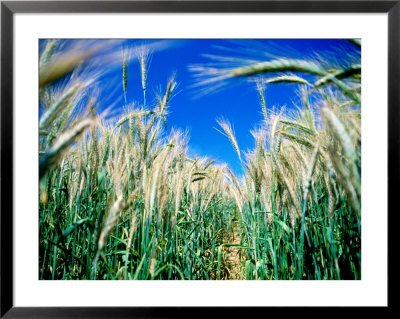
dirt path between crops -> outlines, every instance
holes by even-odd
[[[225,265],[228,271],[228,280],[237,280],[244,279],[239,276],[242,274],[241,267],[242,269],[240,258],[240,249],[236,247],[225,247],[225,253],[226,258],[225,261]],[[238,223],[234,223],[233,230],[229,233],[225,241],[227,243],[231,244],[240,245],[241,241],[240,231],[240,227]]]

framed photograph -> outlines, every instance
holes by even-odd
[[[1,317],[12,318],[186,317],[192,310],[207,316],[210,311],[219,315],[256,310],[280,313],[283,306],[295,312],[315,307],[322,310],[339,311],[344,307],[375,307],[390,311],[389,284],[389,224],[389,212],[396,210],[394,185],[398,182],[400,13],[400,1],[1,1]]]

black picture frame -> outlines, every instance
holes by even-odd
[[[398,212],[397,189],[399,178],[400,110],[400,0],[395,1],[1,1],[1,171],[0,252],[1,318],[147,318],[166,318],[189,317],[193,314],[211,316],[209,315],[227,316],[232,313],[236,315],[243,311],[243,315],[249,315],[260,308],[245,309],[229,308],[199,308],[171,307],[167,308],[125,307],[58,307],[54,308],[38,307],[33,308],[15,307],[13,297],[13,145],[13,21],[15,13],[118,13],[135,12],[142,13],[151,12],[166,13],[237,12],[254,13],[258,12],[281,13],[388,13],[388,187],[388,225],[395,227],[393,219]],[[393,250],[394,237],[388,226],[388,251]],[[388,290],[388,307],[383,307],[379,310],[389,311],[393,309],[392,296]],[[290,310],[299,315],[311,309],[290,307]],[[268,316],[282,311],[282,309],[269,308]],[[337,307],[328,310],[334,314],[342,309]],[[319,308],[316,310],[326,313],[326,309]],[[388,279],[388,287],[394,284]],[[392,262],[388,255],[388,265]],[[371,313],[371,309],[365,309]]]

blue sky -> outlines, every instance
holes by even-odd
[[[173,127],[189,131],[189,155],[208,156],[220,162],[226,162],[237,174],[241,174],[240,163],[228,139],[215,129],[218,125],[215,120],[223,116],[232,123],[239,146],[242,151],[253,149],[254,143],[250,131],[262,122],[262,117],[259,98],[255,83],[240,80],[232,81],[222,89],[210,94],[204,94],[204,88],[195,87],[196,79],[189,65],[205,65],[215,61],[204,55],[215,55],[265,61],[274,57],[307,58],[317,53],[329,61],[342,62],[347,59],[343,52],[359,55],[357,47],[345,40],[304,40],[300,39],[290,40],[188,40],[171,40],[163,41],[162,48],[153,50],[148,68],[147,104],[150,107],[156,103],[153,92],[163,93],[168,80],[173,73],[178,84],[176,92],[171,101],[167,120],[169,130]],[[113,104],[114,114],[122,111],[124,104],[122,82],[122,65],[118,60],[97,82],[100,101],[104,101],[103,107]],[[293,103],[298,100],[296,93],[300,85],[286,84],[276,84],[266,87],[265,93],[267,108],[293,107]],[[128,65],[128,85],[127,102],[134,102],[139,106],[143,102],[139,64],[134,58]],[[112,50],[121,51],[123,47],[132,47],[143,44],[160,43],[154,40],[128,40],[118,44]],[[73,40],[66,40],[60,47],[60,51],[71,44]],[[40,42],[41,50],[44,42]]]

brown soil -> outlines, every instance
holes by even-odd
[[[231,280],[237,280],[244,279],[241,277],[242,269],[240,254],[240,249],[236,247],[224,247],[224,266],[227,271],[227,275],[226,279]],[[238,223],[235,223],[233,227],[233,231],[230,231],[225,238],[225,243],[240,245],[241,241],[240,234],[240,227]]]

